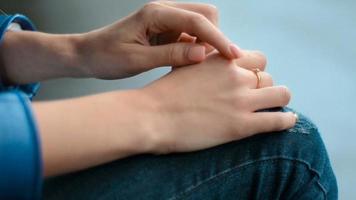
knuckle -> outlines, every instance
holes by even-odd
[[[257,81],[257,77],[255,73],[251,71],[247,70],[244,70],[245,72],[243,76],[245,81],[246,82],[250,84],[256,84]]]
[[[235,65],[236,64],[232,64],[229,68],[229,74],[233,82],[238,84],[241,85],[249,85],[256,82],[256,75],[251,71]]]
[[[205,23],[206,23],[207,19],[201,14],[195,13],[191,16],[190,20],[191,24],[195,27],[198,27]]]
[[[151,15],[155,15],[158,11],[158,10],[161,6],[159,2],[158,1],[154,1],[152,2],[146,3],[139,12],[138,14],[144,18],[149,17],[147,16],[154,17]]]
[[[149,10],[154,9],[160,6],[160,2],[158,1],[153,1],[148,3],[147,3],[143,6],[143,10]]]
[[[211,4],[205,4],[205,8],[206,7],[204,14],[205,12],[206,17],[208,17],[210,19],[217,20],[219,13],[217,7]]]
[[[235,66],[232,67],[231,66],[227,72],[227,77],[230,83],[234,84],[234,86],[241,85],[241,83],[246,82],[246,78],[243,74],[239,72],[238,68]]]
[[[241,123],[237,128],[236,126],[236,130],[241,138],[245,138],[254,134],[254,128],[256,125],[254,121],[249,118],[251,117],[245,114],[240,117],[239,120],[244,122],[245,123]]]
[[[167,57],[168,61],[172,66],[176,66],[180,65],[179,61],[180,61],[181,52],[179,52],[179,50],[177,46],[176,45],[172,45],[171,48],[170,46],[167,52]],[[184,53],[187,54],[187,48],[185,48]]]
[[[234,110],[238,111],[243,109],[244,110],[249,107],[250,107],[249,105],[249,101],[247,97],[247,95],[243,95],[238,93],[239,92],[235,92],[235,93],[232,99],[233,99],[232,102],[233,110]]]

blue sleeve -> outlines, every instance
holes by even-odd
[[[0,81],[0,199],[24,199],[29,200],[41,198],[42,176],[42,163],[38,133],[33,115],[32,114],[30,101],[38,89],[39,85],[37,83],[25,85],[5,85]],[[25,30],[34,30],[32,23],[25,17],[21,15],[5,16],[0,14],[0,46],[7,28],[11,23],[16,22]]]
[[[0,15],[0,46],[1,44],[8,27],[13,23],[18,23],[21,27],[24,30],[28,30],[30,31],[35,30],[35,27],[30,20],[26,17],[22,15],[17,14],[15,15]],[[36,83],[24,85],[19,85],[11,86],[5,85],[0,81],[0,91],[12,89],[19,90],[23,91],[31,100],[39,88],[39,83]]]

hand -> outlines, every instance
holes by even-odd
[[[168,1],[157,1],[146,4],[143,8],[127,17],[107,27],[84,34],[80,35],[79,44],[79,53],[81,60],[80,65],[88,77],[93,77],[105,79],[115,79],[128,77],[161,66],[179,66],[198,63],[204,60],[209,52],[215,47],[221,54],[230,59],[236,58],[241,55],[241,51],[227,39],[217,27],[218,19],[217,11],[215,7],[210,5],[197,3],[179,3]]]
[[[257,78],[254,73],[238,66],[238,64],[254,63],[247,58],[241,63],[241,60],[231,61],[227,60],[215,52],[202,63],[186,67],[177,68],[167,75],[144,88],[143,93],[151,98],[156,111],[150,119],[154,125],[153,131],[150,136],[156,145],[153,149],[153,153],[165,153],[193,151],[211,147],[228,142],[245,138],[260,133],[284,130],[293,127],[297,121],[294,113],[271,112],[255,112],[264,109],[282,107],[288,104],[290,100],[290,92],[285,86],[274,86],[271,76],[261,71],[262,80],[260,89],[256,89],[257,85]]]
[[[286,87],[271,87],[273,83],[271,76],[261,71],[263,89],[254,89],[257,83],[256,76],[250,71],[237,66],[242,66],[249,69],[259,66],[262,71],[267,60],[259,53],[245,51],[242,58],[232,62],[215,53],[209,56],[207,60],[201,64],[178,68],[166,76],[142,89],[114,92],[73,99],[48,102],[40,102],[34,103],[33,109],[38,124],[42,147],[45,175],[51,176],[84,169],[114,160],[141,153],[165,153],[198,150],[250,136],[257,133],[285,129],[293,126],[296,121],[292,113],[254,113],[259,109],[282,106],[288,103],[290,95]]]
[[[228,40],[217,27],[218,17],[216,8],[210,5],[193,3],[179,3],[168,1],[159,1],[146,4],[143,8],[127,17],[111,25],[88,33],[76,34],[51,34],[36,32],[6,32],[3,42],[0,46],[0,73],[2,80],[8,84],[26,84],[51,79],[66,77],[84,78],[89,77],[108,79],[115,79],[128,77],[161,66],[180,66],[198,63],[204,60],[207,54],[216,48],[221,54],[230,59],[242,57],[242,51]]]

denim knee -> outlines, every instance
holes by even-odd
[[[276,149],[287,159],[295,160],[305,164],[311,172],[315,174],[318,184],[320,188],[324,192],[326,199],[337,199],[337,184],[335,176],[333,171],[331,165],[328,154],[323,141],[321,137],[320,133],[317,127],[312,121],[302,114],[298,112],[299,119],[295,127],[292,128],[283,132],[282,132],[279,143],[283,144],[280,149]],[[293,111],[290,109],[285,107],[284,111]]]
[[[198,152],[189,159],[189,168],[199,171],[204,171],[204,176],[198,178],[193,174],[194,180],[199,180],[183,192],[172,199],[316,199],[337,199],[337,186],[335,177],[333,173],[326,149],[317,128],[308,118],[301,114],[299,114],[300,119],[294,128],[284,131],[261,134],[242,140],[223,145],[204,151]],[[286,108],[281,111],[291,111],[291,109]],[[206,194],[210,194],[209,198],[206,198]],[[201,162],[206,164],[202,166]]]
[[[184,199],[201,199],[206,194],[210,193],[210,198],[203,199],[315,199],[337,199],[337,186],[336,181],[328,156],[326,149],[317,128],[308,118],[301,114],[299,114],[300,119],[294,128],[285,131],[260,134],[243,140],[237,141],[194,154],[190,157],[188,166],[190,168],[204,171],[205,177],[193,178],[199,181],[178,196]],[[285,108],[281,111],[292,111],[288,108]],[[201,166],[201,163],[209,163]]]

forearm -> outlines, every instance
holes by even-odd
[[[148,153],[151,146],[148,136],[151,129],[149,125],[148,107],[141,104],[142,96],[138,96],[137,92],[131,91],[124,91],[126,92],[111,93],[75,99],[44,103],[34,103],[34,110],[39,126],[44,162],[44,172],[45,176],[51,176],[84,169],[114,160],[141,153]]]
[[[5,35],[3,42],[0,47],[0,59],[1,77],[7,84],[25,84],[54,78],[67,77],[81,77],[82,72],[79,66],[76,44],[80,37],[76,35],[59,35],[25,31],[19,32],[8,31]]]

